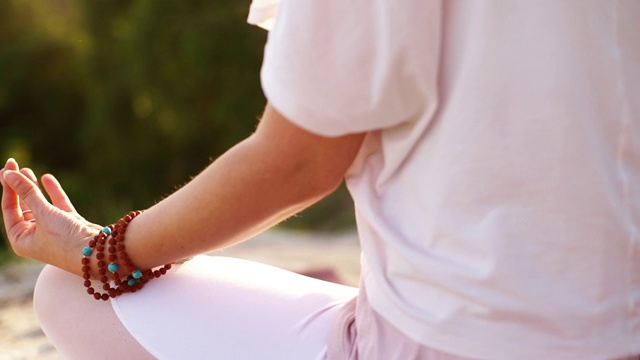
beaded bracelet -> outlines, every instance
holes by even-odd
[[[105,227],[90,241],[87,247],[83,248],[82,269],[84,285],[87,289],[87,293],[97,300],[107,300],[123,294],[140,290],[148,281],[166,274],[167,270],[171,269],[172,264],[167,264],[156,270],[150,270],[142,271],[135,267],[125,251],[124,236],[128,224],[143,211],[131,211],[116,223]],[[98,268],[99,279],[105,292],[101,294],[92,287],[90,271],[90,257],[94,249],[97,251],[96,256]],[[123,281],[118,272],[119,266],[118,261],[129,274]],[[114,287],[109,283],[108,272],[114,279]],[[108,254],[105,259],[104,249],[108,243]]]

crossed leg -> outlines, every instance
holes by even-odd
[[[97,359],[120,358],[147,359],[151,358],[234,359],[323,359],[326,353],[328,337],[339,309],[357,294],[357,289],[310,278],[270,266],[243,260],[219,257],[199,256],[175,269],[172,274],[148,283],[141,292],[121,296],[108,302],[96,301],[86,294],[80,278],[51,266],[45,268],[36,285],[35,308],[43,330],[63,356],[70,359],[93,358]]]
[[[34,293],[34,305],[41,328],[62,356],[66,359],[84,359],[88,358],[103,359],[115,358],[126,359],[155,359],[130,334],[122,324],[109,304],[96,301],[88,296],[79,277],[52,266],[46,266],[40,274]]]

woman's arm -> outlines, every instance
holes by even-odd
[[[126,244],[129,257],[138,267],[146,269],[193,255],[218,249],[246,239],[274,225],[314,203],[334,190],[340,184],[360,147],[364,134],[347,135],[335,138],[327,138],[310,133],[291,123],[268,104],[266,110],[255,133],[226,152],[189,183],[136,218],[128,227]],[[38,211],[34,208],[46,208],[45,201],[33,183],[23,176],[9,176],[7,180],[14,178],[20,182],[10,185],[34,212],[38,225],[42,220],[38,217],[47,215],[46,210]],[[64,246],[68,254],[53,256],[54,265],[80,275],[81,247],[86,246],[86,237]],[[35,255],[36,259],[49,258]],[[3,214],[5,208],[3,195]]]
[[[327,138],[312,134],[294,125],[268,105],[256,132],[224,154],[184,187],[135,219],[127,229],[127,247],[131,260],[140,267],[148,268],[193,255],[221,248],[249,238],[309,206],[336,189],[344,178],[345,173],[359,150],[364,135],[349,135],[337,138]]]

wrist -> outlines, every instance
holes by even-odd
[[[89,230],[86,235],[70,244],[70,248],[67,249],[63,255],[65,259],[58,263],[64,264],[63,269],[76,275],[83,276],[81,260],[83,256],[83,249],[88,246],[89,242],[101,231],[92,228],[90,233]],[[91,269],[90,273],[93,279],[97,278],[98,274],[96,269]],[[91,254],[91,259],[95,264],[95,254]]]
[[[169,263],[156,270],[150,269],[143,271],[135,266],[125,250],[125,234],[129,225],[133,219],[142,213],[142,211],[131,211],[116,223],[105,227],[89,241],[88,245],[81,250],[83,256],[80,261],[82,274],[87,292],[97,300],[107,300],[124,294],[141,290],[148,281],[166,274],[173,265]],[[97,288],[90,280],[95,276],[91,273],[96,270],[99,281]],[[94,264],[92,267],[92,258],[94,258]]]

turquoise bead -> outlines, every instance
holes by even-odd
[[[110,235],[111,233],[111,229],[108,227],[104,227],[102,231],[107,235]]]
[[[129,286],[133,286],[137,284],[135,283],[137,283],[135,279],[129,279],[127,282],[127,283]]]
[[[116,272],[118,268],[118,265],[115,263],[110,263],[108,266],[108,270],[113,273],[114,272]]]
[[[82,252],[84,256],[88,256],[91,255],[92,251],[92,248],[88,247],[84,247],[82,250]]]
[[[138,269],[139,270],[135,270],[132,274],[132,276],[136,279],[140,279],[142,276],[143,275],[142,272]]]

